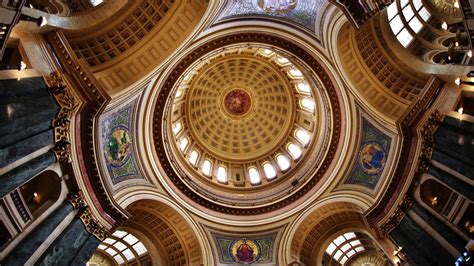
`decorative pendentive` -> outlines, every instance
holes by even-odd
[[[326,1],[320,0],[233,0],[228,9],[224,11],[223,18],[225,20],[245,16],[263,16],[271,18],[279,18],[300,25],[313,33],[315,29],[314,26],[316,22],[317,15],[320,8]]]
[[[353,184],[363,186],[372,189],[374,189],[378,182],[382,173],[387,160],[387,154],[390,149],[391,142],[391,138],[373,125],[363,117],[362,128],[362,134],[360,147],[356,158],[356,162],[349,176],[345,181],[346,184]]]
[[[46,82],[51,93],[60,106],[60,111],[53,121],[54,133],[54,139],[55,145],[52,150],[53,150],[59,162],[71,162],[70,154],[70,123],[73,114],[78,104],[76,99],[70,92],[58,70],[50,74],[50,76],[45,78]]]
[[[101,121],[102,131],[102,147],[106,165],[113,184],[116,184],[122,181],[134,178],[142,178],[139,172],[134,151],[133,133],[131,129],[131,118],[134,101],[112,113],[106,115],[106,117]]]
[[[243,237],[239,237],[228,235],[214,234],[212,235],[219,254],[219,263],[224,264],[253,264],[251,265],[260,264],[268,264],[274,262],[274,257],[275,255],[274,250],[277,233],[271,233],[273,234],[259,235],[246,235]]]

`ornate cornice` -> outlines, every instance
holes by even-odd
[[[56,156],[59,162],[64,162],[68,163],[71,162],[70,139],[70,122],[75,110],[78,105],[78,101],[71,93],[58,70],[51,73],[49,77],[45,77],[46,82],[49,90],[60,106],[60,110],[53,122],[54,132],[54,146],[52,149]]]
[[[433,152],[434,148],[434,143],[433,136],[437,128],[441,122],[444,116],[436,109],[430,116],[426,122],[421,129],[422,141],[421,153],[418,159],[418,165],[416,171],[417,176],[421,175],[427,172],[429,168],[429,163],[432,157]],[[410,209],[413,203],[413,196],[410,194],[414,191],[413,184],[410,190],[405,194],[403,200],[397,208],[395,212],[381,227],[381,231],[385,234],[390,233],[401,221],[404,218],[406,211]]]
[[[196,203],[211,210],[227,214],[236,215],[256,215],[274,211],[289,205],[302,197],[317,185],[319,180],[324,176],[335,156],[340,137],[341,125],[341,109],[336,89],[330,77],[324,67],[310,54],[299,46],[287,40],[273,36],[260,33],[248,33],[244,34],[237,34],[221,37],[208,42],[195,49],[179,62],[166,79],[163,84],[159,94],[154,108],[153,127],[153,133],[154,143],[159,162],[163,168],[167,176],[181,192]],[[197,193],[187,186],[183,180],[174,170],[171,163],[167,157],[162,129],[165,125],[166,103],[175,84],[179,79],[187,68],[206,54],[219,48],[240,43],[260,43],[279,48],[288,51],[301,60],[310,68],[312,72],[317,74],[328,96],[332,110],[333,120],[332,136],[329,146],[330,148],[322,161],[320,168],[310,179],[310,180],[288,197],[269,205],[252,208],[240,208],[222,205],[214,201],[208,199]]]
[[[61,31],[52,31],[45,34],[45,37],[52,49],[51,55],[58,64],[57,68],[61,70],[62,79],[67,80],[67,84],[77,95],[81,102],[80,111],[76,113],[75,123],[74,142],[77,152],[78,161],[73,163],[78,164],[81,173],[76,173],[76,178],[81,179],[87,192],[101,216],[111,224],[116,226],[126,220],[127,218],[111,201],[104,186],[101,181],[94,147],[94,122],[111,99],[87,67],[86,63],[78,59]],[[59,155],[68,150],[68,142],[61,142],[56,149]],[[53,82],[61,84],[61,79],[53,78]],[[57,120],[58,125],[68,120]]]

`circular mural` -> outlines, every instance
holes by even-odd
[[[364,144],[360,151],[359,164],[363,172],[370,175],[374,175],[379,173],[382,170],[385,163],[385,152],[380,144],[376,142],[369,142]]]
[[[285,14],[291,11],[295,8],[297,4],[297,0],[258,0],[258,6],[266,12],[269,13]]]
[[[131,141],[130,132],[126,127],[122,126],[117,126],[112,129],[106,140],[106,149],[105,147],[107,161],[108,160],[111,165],[117,167],[123,165],[128,159],[130,155]]]
[[[241,240],[233,241],[230,246],[230,253],[234,261],[238,263],[249,264],[254,262],[258,260],[260,256],[261,252],[260,246],[257,241],[247,240]]]
[[[251,104],[251,98],[247,92],[241,89],[233,89],[225,95],[224,100],[224,106],[226,111],[230,114],[236,116],[244,115],[245,114],[249,111]]]

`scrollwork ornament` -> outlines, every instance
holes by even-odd
[[[100,240],[102,241],[106,239],[110,234],[110,232],[101,225],[93,216],[91,212],[89,207],[84,207],[78,214],[79,217],[83,223],[86,228],[87,231],[92,234]]]

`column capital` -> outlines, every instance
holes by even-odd
[[[78,212],[79,217],[86,228],[87,231],[92,234],[101,241],[105,240],[110,234],[110,231],[105,228],[99,221],[94,218],[92,213],[91,212],[89,207],[86,207],[81,210]]]

